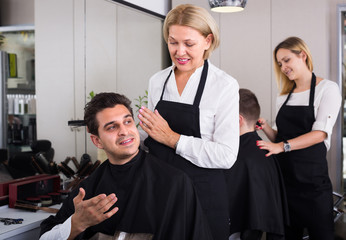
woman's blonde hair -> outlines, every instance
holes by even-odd
[[[164,22],[163,29],[163,35],[167,44],[168,42],[169,32],[169,28],[173,25],[177,25],[190,27],[196,30],[202,34],[202,36],[206,37],[210,34],[212,34],[212,40],[211,45],[208,50],[204,51],[204,59],[208,59],[212,51],[218,47],[220,42],[219,31],[218,27],[214,19],[206,9],[196,6],[189,4],[181,4],[172,9],[167,15]]]
[[[276,58],[276,55],[279,49],[286,49],[297,55],[299,55],[303,51],[306,55],[306,64],[308,68],[312,73],[313,69],[313,66],[312,57],[309,49],[305,42],[301,39],[297,37],[289,37],[277,45],[273,52],[274,69],[277,83],[280,93],[280,95],[288,94],[291,90],[293,88],[294,82],[294,81],[289,80],[287,76],[281,71],[281,67],[280,67]]]

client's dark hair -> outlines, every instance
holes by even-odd
[[[260,106],[258,102],[257,98],[254,93],[247,89],[243,88],[239,89],[239,113],[249,122],[256,122],[258,119],[260,115]]]
[[[132,116],[133,118],[133,112],[131,106],[131,101],[125,96],[120,94],[109,92],[105,92],[95,95],[93,98],[89,103],[87,103],[84,109],[84,121],[88,129],[89,133],[93,134],[97,136],[98,136],[98,130],[99,124],[97,120],[96,119],[96,114],[106,108],[112,108],[116,105],[119,104],[123,105],[128,109]]]

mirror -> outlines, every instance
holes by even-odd
[[[0,33],[1,37],[0,42],[0,51],[6,51],[9,55],[9,65],[10,63],[9,76],[7,82],[8,94],[35,94],[35,40],[34,27],[24,27],[18,26],[16,27],[0,27]]]
[[[7,71],[7,78],[2,79],[8,83],[5,85],[6,99],[1,99],[7,103],[7,109],[2,108],[1,111],[7,111],[8,123],[8,128],[3,130],[3,134],[7,135],[7,146],[9,150],[10,156],[17,152],[27,151],[29,144],[36,140],[36,128],[35,123],[36,118],[35,73],[35,40],[34,27],[32,26],[21,27],[21,26],[14,27],[0,27],[0,33],[1,37],[0,44],[0,51],[6,52],[7,64],[3,64],[1,71]]]
[[[343,4],[338,6],[338,56],[338,84],[342,90],[342,94],[343,98],[342,106],[340,113],[340,123],[338,129],[340,129],[337,134],[339,139],[341,138],[340,145],[341,152],[337,154],[338,158],[337,159],[337,165],[343,167],[338,174],[340,174],[337,179],[341,179],[342,181],[340,185],[343,186],[343,189],[336,189],[340,192],[345,192],[346,188],[346,128],[346,103],[345,99],[346,87],[346,5]]]
[[[1,98],[2,104],[0,109],[2,118],[4,123],[1,128],[1,135],[5,138],[0,147],[7,149],[7,158],[12,157],[18,153],[31,151],[30,145],[36,138],[36,107],[35,84],[35,39],[34,26],[13,26],[9,27],[0,27],[0,49],[3,61],[0,69],[2,77],[1,79],[3,88]],[[0,183],[2,175],[0,175]]]

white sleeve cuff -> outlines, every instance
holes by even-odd
[[[52,240],[50,239],[59,240],[67,240],[70,234],[71,230],[71,217],[73,216],[71,216],[62,224],[60,224],[55,226],[49,231],[43,234],[40,238],[40,240]]]
[[[328,136],[330,136],[332,132],[333,128],[333,122],[331,117],[329,116],[328,116],[325,122],[319,121],[314,122],[312,129],[313,131],[317,130],[321,131],[326,132]]]
[[[183,156],[181,155],[183,151],[184,141],[185,141],[184,138],[185,136],[184,135],[180,135],[180,137],[176,146],[176,150],[175,148],[176,154]]]
[[[333,123],[330,116],[329,115],[326,122],[315,122],[312,127],[312,131],[322,131],[326,133],[327,135],[326,139],[324,141],[325,144],[328,152],[329,148],[330,148],[330,140],[332,133],[333,127]]]
[[[71,220],[72,216],[71,216],[62,224],[61,225],[61,226],[59,230],[60,235],[62,239],[68,239],[69,236],[71,232]]]

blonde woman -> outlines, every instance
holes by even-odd
[[[285,231],[286,239],[295,240],[302,239],[304,227],[308,229],[310,239],[330,240],[334,239],[333,232],[332,186],[328,174],[326,153],[330,146],[330,142],[333,126],[337,118],[341,103],[340,91],[336,83],[316,76],[313,72],[313,65],[310,51],[304,41],[297,37],[291,37],[278,44],[273,53],[275,70],[278,83],[281,87],[277,102],[277,113],[276,122],[277,130],[273,130],[264,120],[260,119],[261,128],[272,142],[258,141],[258,146],[269,151],[267,155],[277,154],[283,175],[286,187],[290,218],[290,224]]]
[[[219,31],[216,23],[207,10],[193,5],[186,4],[177,6],[168,13],[164,22],[163,31],[173,65],[157,73],[150,79],[148,108],[142,108],[139,115],[140,125],[149,136],[144,142],[151,153],[162,159],[166,159],[167,163],[186,172],[193,181],[198,196],[209,222],[211,231],[215,239],[219,240],[228,239],[229,233],[229,224],[228,207],[225,181],[222,169],[228,169],[234,164],[237,155],[239,142],[239,87],[236,80],[210,63],[208,59],[211,53],[219,44]]]

